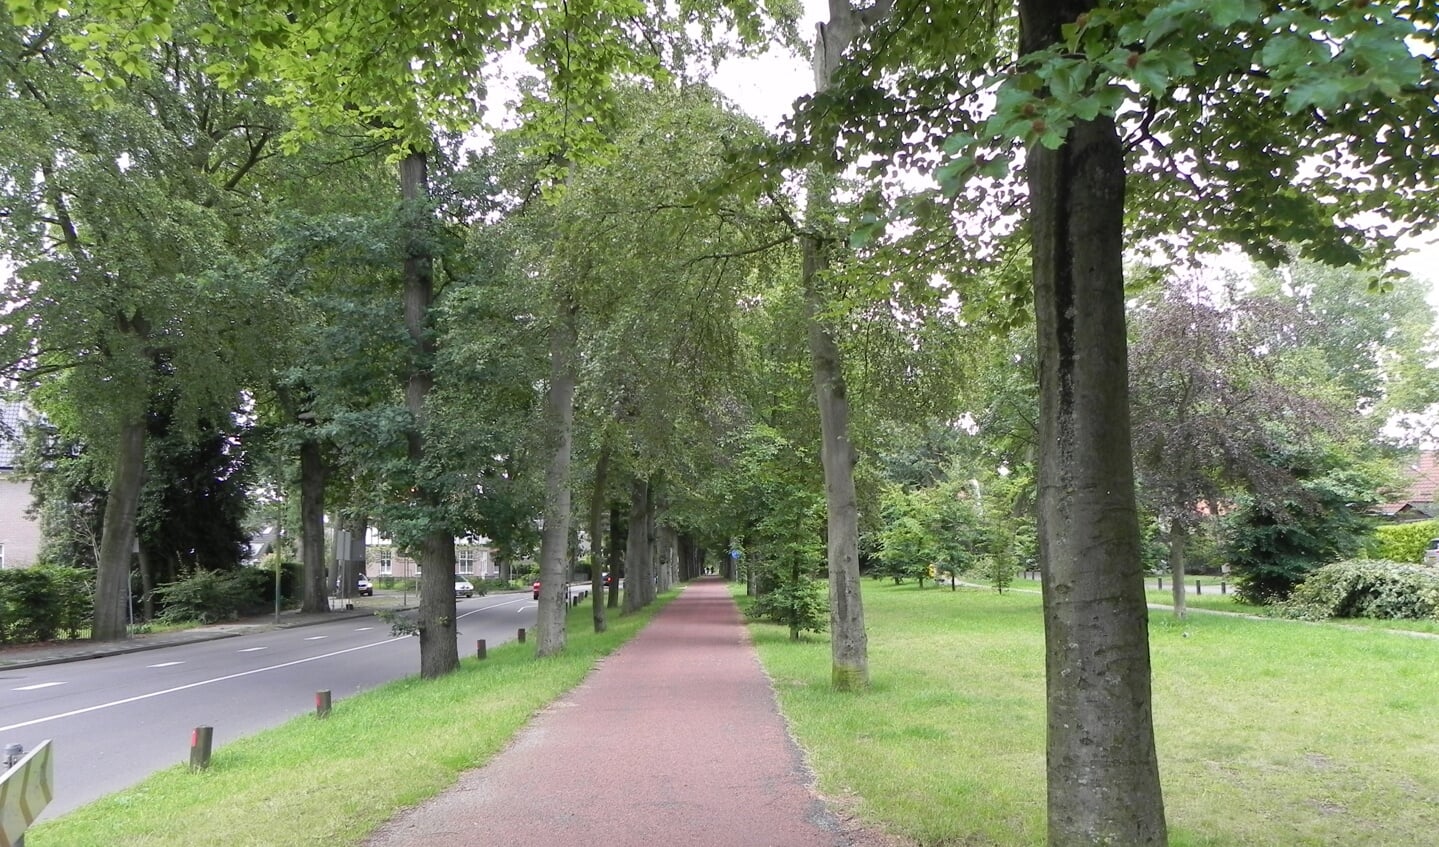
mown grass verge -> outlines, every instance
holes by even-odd
[[[1176,847],[1338,845],[1430,846],[1439,827],[1439,696],[1439,640],[1335,626],[1201,614],[1180,622],[1158,609],[1151,616],[1156,731],[1172,844]],[[1042,620],[1039,595],[1027,592],[935,591],[866,581],[864,595],[873,688],[860,696],[831,692],[828,642],[822,637],[795,643],[777,626],[753,625],[753,636],[796,737],[808,752],[822,792],[854,807],[861,817],[923,845],[1035,845],[1044,843],[1044,688]]]
[[[439,680],[406,679],[336,703],[329,718],[301,717],[279,727],[217,749],[208,770],[194,774],[182,765],[160,772],[137,785],[34,828],[26,834],[27,847],[289,847],[322,844],[331,847],[352,847],[400,810],[419,803],[452,785],[462,771],[479,766],[498,753],[535,712],[581,682],[597,661],[629,640],[674,594],[635,615],[610,615],[608,633],[594,635],[588,603],[571,609],[566,652],[559,656],[535,660],[533,645],[508,644],[489,650],[487,659],[463,658],[459,671]]]

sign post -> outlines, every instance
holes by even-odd
[[[22,758],[0,776],[0,847],[23,847],[23,834],[53,797],[53,759],[50,740],[46,740]]]

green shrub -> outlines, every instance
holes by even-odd
[[[1294,591],[1287,601],[1278,605],[1279,612],[1288,617],[1310,620],[1337,618],[1422,619],[1439,617],[1439,570],[1386,560],[1353,559],[1327,565],[1313,571]]]
[[[93,606],[91,581],[94,572],[81,569],[49,566],[39,566],[30,568],[0,570],[0,642],[20,643],[52,640],[62,633],[76,639],[89,625]]]
[[[1422,562],[1422,555],[1430,538],[1439,537],[1439,521],[1430,520],[1410,523],[1386,525],[1377,527],[1372,538],[1366,543],[1366,553],[1370,558],[1412,563]]]
[[[157,619],[170,624],[187,622],[212,623],[235,618],[255,605],[254,593],[258,582],[255,573],[268,578],[272,587],[273,574],[255,569],[243,569],[236,572],[197,570],[186,573],[178,581],[160,586],[155,590],[156,598],[163,605]]]
[[[798,641],[801,632],[822,632],[826,629],[828,616],[827,602],[817,580],[802,576],[797,579],[783,581],[758,596],[747,611],[748,617],[788,626],[791,638]]]
[[[78,639],[82,632],[89,630],[93,622],[94,602],[94,571],[86,568],[44,566],[42,570],[49,574],[57,600],[57,627],[67,638]]]

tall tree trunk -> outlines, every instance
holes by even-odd
[[[366,536],[368,525],[368,519],[364,514],[342,517],[341,525],[348,536],[348,548],[338,555],[342,556],[340,572],[348,593],[342,595],[348,597],[354,594],[359,574],[365,572],[366,550]]]
[[[677,536],[679,564],[679,580],[684,581],[689,581],[700,575],[702,558],[703,554],[693,535],[685,532]]]
[[[411,152],[400,163],[402,199],[419,231],[412,234],[404,266],[404,298],[406,326],[417,356],[406,384],[406,405],[412,419],[407,438],[407,457],[417,471],[425,465],[424,431],[427,399],[433,385],[432,363],[436,346],[427,330],[433,299],[433,258],[429,251],[429,205],[427,161],[424,153]],[[420,590],[419,627],[422,678],[436,678],[452,672],[460,665],[456,637],[456,607],[453,586],[456,562],[453,531],[446,525],[433,526],[441,511],[441,494],[431,488],[430,480],[421,479],[419,497],[433,527],[424,534],[418,553],[422,576]]]
[[[625,530],[624,517],[618,505],[611,503],[609,519],[609,536],[608,559],[611,582],[605,604],[609,609],[618,609],[620,604],[620,589],[626,554],[627,544],[621,542],[621,537]]]
[[[1122,145],[1112,119],[1077,122],[1059,150],[1031,146],[1027,160],[1041,395],[1039,501],[1039,529],[1046,644],[1048,836],[1050,845],[1156,845],[1168,843],[1152,725],[1149,651],[1130,438],[1122,261],[1125,176]],[[1092,0],[1020,0],[1023,51],[1045,48],[1060,38],[1060,27],[1094,5]]]
[[[649,485],[646,480],[636,477],[631,482],[631,494],[625,562],[625,587],[623,608],[625,613],[632,613],[647,605],[646,588],[652,585],[649,567],[648,531],[647,524]]]
[[[301,611],[308,613],[328,612],[329,608],[325,551],[325,538],[324,505],[326,474],[319,442],[308,438],[300,444],[300,521],[302,580],[302,594]]]
[[[674,583],[677,563],[676,548],[676,535],[673,529],[667,526],[657,526],[655,535],[657,559],[659,563],[657,589],[662,593],[672,588]]]
[[[1187,616],[1185,585],[1186,573],[1186,556],[1188,528],[1178,519],[1171,521],[1169,545],[1169,563],[1172,581],[1173,610],[1176,618],[1183,619]]]
[[[551,372],[545,423],[546,446],[549,459],[546,473],[544,521],[541,538],[540,573],[541,586],[537,624],[537,655],[546,656],[561,652],[565,648],[569,568],[568,545],[570,536],[571,494],[569,485],[576,378],[573,354],[576,342],[575,307],[562,299],[558,304],[556,322],[551,338],[550,361]]]
[[[858,558],[858,513],[853,472],[857,456],[848,435],[849,412],[839,350],[829,330],[820,319],[821,302],[813,287],[825,261],[822,247],[815,239],[807,237],[803,246],[803,267],[809,312],[809,341],[813,365],[813,376],[821,423],[821,459],[824,471],[827,514],[827,554],[831,641],[832,685],[840,691],[861,690],[869,685],[867,638],[865,631]]]
[[[141,581],[142,596],[141,601],[141,619],[147,622],[154,620],[154,590],[156,585],[153,561],[144,545],[140,545],[136,555],[136,559]]]
[[[136,537],[136,524],[139,501],[144,479],[147,424],[143,412],[138,417],[123,424],[118,437],[117,450],[107,497],[97,571],[92,639],[98,641],[117,641],[127,639],[130,596],[130,564]]]
[[[825,481],[827,516],[827,550],[833,687],[842,691],[865,689],[870,683],[858,560],[858,515],[853,474],[856,456],[849,434],[849,413],[840,352],[830,329],[823,321],[825,302],[821,287],[828,264],[827,247],[818,233],[821,223],[832,214],[833,201],[829,181],[816,171],[811,171],[806,222],[810,231],[801,238],[803,255],[802,280],[807,311],[808,336],[821,429],[821,457]],[[846,48],[865,29],[887,16],[892,2],[885,0],[863,10],[853,8],[848,0],[829,0],[829,21],[818,25],[813,61],[816,93],[821,95],[832,86]]]
[[[607,442],[602,448],[596,463],[595,474],[589,512],[588,529],[591,547],[590,566],[593,628],[596,633],[606,632],[607,624],[604,597],[602,542],[603,538],[603,521],[610,457],[610,450]],[[618,572],[612,571],[614,578],[618,581]],[[615,540],[612,535],[610,543],[613,548]]]

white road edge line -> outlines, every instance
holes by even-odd
[[[236,673],[109,702],[67,712],[0,727],[0,733],[46,723],[53,721],[136,702],[203,686],[303,664],[394,642],[403,639],[402,637],[355,647],[275,665]]]
[[[512,600],[485,606],[480,608],[467,611],[457,616],[459,618],[463,618],[470,615],[499,608],[503,606],[518,603],[527,602],[522,600]],[[523,608],[516,610],[523,613]]]

